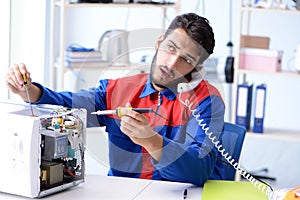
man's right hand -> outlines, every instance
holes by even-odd
[[[30,98],[31,102],[35,102],[39,100],[40,97],[42,92],[41,91],[38,87],[32,84],[31,79],[30,73],[27,69],[25,65],[26,64],[20,63],[22,64],[15,64],[11,66],[8,70],[6,74],[6,84],[9,90],[14,93],[19,95],[24,101],[28,101],[25,89],[24,82],[23,74],[25,74],[27,78],[27,85],[30,96]]]

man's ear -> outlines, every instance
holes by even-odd
[[[159,47],[164,38],[165,35],[160,35],[157,41],[155,46],[155,50],[157,50]]]

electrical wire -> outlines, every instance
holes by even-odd
[[[233,54],[233,50],[232,35],[232,0],[229,0],[229,40],[227,44],[227,45],[229,48],[229,56],[232,56]]]
[[[202,15],[205,16],[205,0],[202,0]]]
[[[198,13],[199,8],[200,4],[200,0],[197,0],[196,3],[194,10],[195,13]]]
[[[200,0],[197,0],[196,3],[195,7],[194,8],[194,12],[197,13],[199,12],[200,6],[200,2],[201,4]],[[205,0],[202,0],[201,11],[202,12],[201,15],[204,16],[205,16]]]
[[[68,64],[67,68],[74,74],[77,79],[78,77],[78,80],[84,83],[86,82],[86,79],[82,77],[81,78],[80,71],[84,66],[84,65],[87,60],[94,52],[95,51],[88,51],[88,53],[82,60],[78,69],[78,71],[75,70],[71,63],[69,64]],[[72,47],[76,47],[86,49],[86,48],[79,44],[75,44],[77,43],[69,45],[67,49]]]
[[[127,30],[128,29],[129,15],[130,12],[129,11],[130,8],[127,8],[127,12],[125,21],[124,30]]]

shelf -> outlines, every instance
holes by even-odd
[[[238,84],[244,82],[257,83],[261,81],[271,82],[270,84],[268,96],[274,98],[270,102],[266,102],[268,109],[266,112],[276,113],[273,118],[278,118],[276,112],[278,108],[277,106],[281,106],[280,97],[280,91],[284,90],[286,95],[285,98],[290,99],[293,104],[288,105],[284,107],[280,107],[278,115],[283,115],[279,112],[284,112],[284,116],[289,116],[289,112],[298,111],[299,107],[297,100],[293,95],[295,95],[284,88],[290,86],[289,82],[296,85],[300,79],[300,73],[291,68],[282,68],[283,71],[277,72],[255,70],[243,69],[240,68],[240,49],[239,47],[234,65],[235,73],[234,72],[233,94],[231,106],[232,106],[231,112],[233,113],[231,119],[232,123],[236,121],[237,98]],[[273,14],[277,16],[282,15],[294,14],[300,16],[300,11],[291,9],[259,8],[242,5],[243,3],[241,0],[240,4],[239,19],[239,36],[247,34],[248,35],[258,36],[260,35],[255,33],[262,30],[250,31],[251,28],[259,27],[257,25],[263,26],[258,22],[259,20],[269,19],[267,14]],[[300,142],[300,131],[281,130],[266,129],[266,133],[261,134],[249,132],[248,134],[252,136],[271,139],[294,140]],[[279,36],[274,36],[270,34],[272,38],[284,44],[285,41]],[[285,124],[283,121],[281,126],[280,124],[277,128],[285,128]],[[295,122],[295,126],[289,124],[289,127],[293,128],[299,126]],[[251,107],[252,111],[255,107],[255,101]],[[291,26],[283,21],[284,25]],[[285,120],[291,121],[287,117]],[[294,18],[296,16],[290,16]],[[253,95],[257,95],[254,92]],[[254,115],[253,112],[251,118]],[[279,85],[280,89],[277,88]],[[267,101],[269,100],[267,96]]]
[[[246,135],[253,137],[256,137],[268,139],[272,139],[288,141],[296,142],[300,142],[300,131],[293,130],[275,129],[269,128],[265,128],[265,129],[264,133],[259,133],[249,132],[248,131]]]
[[[175,8],[175,10],[178,6],[178,4],[177,3],[171,4],[157,4],[131,3],[74,3],[64,2],[64,6],[70,8],[78,8],[83,7],[81,8],[88,7],[96,7],[108,8],[106,7],[115,8],[142,8],[140,7],[147,8]],[[61,4],[58,0],[55,4],[57,6],[61,6]]]
[[[290,167],[288,171],[282,170],[291,163],[294,163],[294,153],[299,152],[300,136],[299,122],[297,115],[299,111],[298,95],[295,96],[295,90],[300,79],[300,74],[288,65],[281,63],[282,67],[282,71],[277,72],[267,71],[263,71],[257,66],[253,66],[256,70],[240,69],[240,47],[238,50],[234,67],[235,71],[234,86],[232,109],[233,116],[231,120],[235,121],[237,107],[239,99],[238,89],[238,84],[242,82],[248,82],[256,85],[262,82],[266,83],[268,88],[265,94],[265,99],[263,99],[261,93],[259,95],[253,86],[252,95],[252,104],[250,108],[251,117],[250,124],[250,129],[246,134],[241,157],[240,163],[248,169],[253,170],[262,168],[267,168],[269,172],[268,176],[276,177],[276,187],[283,188],[296,184],[299,179],[299,164],[297,163],[294,167]],[[275,40],[280,45],[284,46],[287,40],[284,40],[281,34],[277,35],[273,34],[278,27],[286,31],[285,27],[291,27],[294,23],[286,23],[290,18],[294,19],[300,17],[300,11],[296,10],[269,8],[258,8],[242,5],[243,1],[240,1],[239,36],[243,35],[256,36],[268,36],[272,41]],[[256,133],[252,131],[255,123],[255,115],[264,118],[264,133]],[[292,43],[297,43],[296,37],[287,38]],[[259,112],[256,111],[257,104],[261,106]],[[295,31],[290,31],[286,34],[291,35]],[[276,23],[271,23],[273,18]],[[285,17],[289,18],[286,21]],[[257,58],[250,58],[255,60]]]
[[[134,70],[149,71],[150,67],[150,64],[148,63],[130,63],[127,65],[110,65],[110,63],[106,62],[102,61],[104,62],[99,62],[99,66],[86,66],[82,65],[81,67],[74,66],[76,67],[71,67],[65,66],[65,70],[69,70],[71,68],[75,70],[85,69],[89,69],[106,70],[116,70],[120,71],[125,70]],[[61,67],[60,63],[56,62],[58,63],[55,63],[55,67],[57,68]]]
[[[262,71],[254,70],[250,70],[238,69],[239,73],[244,74],[265,74],[270,75],[283,76],[287,76],[296,78],[300,78],[300,73],[296,72],[288,71],[274,72]]]
[[[141,8],[149,9],[147,8],[158,9],[162,9],[163,14],[162,23],[162,27],[166,29],[167,9],[174,9],[176,15],[180,13],[180,4],[181,0],[174,1],[174,4],[157,4],[135,3],[70,3],[69,0],[52,0],[51,7],[51,12],[50,19],[51,23],[50,32],[50,45],[51,43],[50,52],[50,63],[51,69],[50,73],[51,87],[56,90],[62,90],[64,82],[64,74],[66,69],[67,69],[64,65],[65,60],[63,58],[65,57],[66,41],[65,37],[66,35],[67,22],[66,18],[66,14],[68,11],[68,9],[83,8]],[[141,69],[134,67],[130,66],[130,68],[121,66],[116,66],[114,67],[109,67],[108,70],[130,70]],[[55,34],[58,29],[60,32],[59,34]],[[91,69],[95,69],[97,68],[89,67]],[[110,14],[114,15],[114,11]],[[59,62],[57,62],[57,58],[59,58]],[[103,66],[103,69],[106,69],[105,66]],[[86,70],[88,67],[84,67]],[[104,62],[103,65],[106,65]],[[59,14],[56,13],[59,12]]]
[[[277,13],[290,14],[300,14],[300,11],[298,10],[283,9],[267,8],[263,8],[247,7],[243,7],[242,6],[241,11],[246,12],[271,12],[269,13],[273,12]]]

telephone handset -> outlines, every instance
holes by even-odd
[[[177,92],[181,93],[182,92],[186,92],[192,90],[202,81],[206,74],[206,72],[204,68],[202,66],[201,68],[197,70],[199,71],[194,72],[191,74],[192,78],[192,80],[190,82],[186,83],[179,83],[177,87]]]

